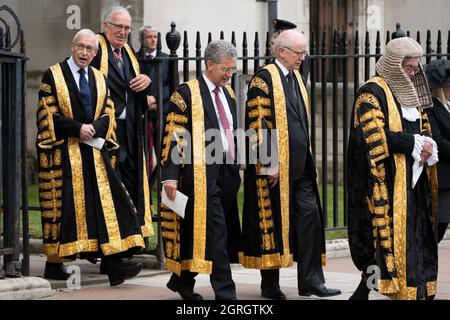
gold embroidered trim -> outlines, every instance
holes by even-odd
[[[236,97],[234,92],[232,88],[228,83],[225,87],[227,90],[229,94],[233,100],[236,100]]]
[[[60,110],[62,111],[63,115],[69,118],[73,119],[72,107],[71,106],[70,97],[67,85],[63,75],[62,70],[60,64],[56,64],[50,68],[52,72],[54,78],[59,106]]]
[[[172,112],[167,115],[166,120],[166,129],[165,127],[166,134],[163,140],[164,149],[162,151],[161,161],[163,165],[168,159],[171,147],[173,137],[175,137],[178,144],[182,143],[181,139],[177,139],[178,134],[186,131],[185,125],[187,124],[188,120],[186,116],[177,114]]]
[[[129,57],[136,76],[139,76],[140,74],[140,70],[139,63],[135,55],[130,47],[126,42],[124,45],[124,47],[125,49],[128,54]]]
[[[115,244],[119,243],[121,239],[119,227],[116,215],[116,209],[113,200],[110,186],[108,176],[103,158],[100,151],[94,148],[92,148],[95,166],[95,172],[97,180],[97,184],[101,202],[102,209],[105,221],[108,236],[109,244]]]
[[[151,197],[149,185],[148,180],[147,166],[145,164],[143,167],[143,180],[144,202],[144,224],[141,228],[142,236],[144,237],[148,237],[153,235],[152,211],[151,209],[150,202]],[[142,154],[144,164],[148,162],[146,162],[144,151]]]
[[[250,84],[250,89],[252,88],[256,88],[261,90],[262,91],[267,95],[269,95],[270,89],[269,91],[269,87],[265,82],[265,81],[260,78],[255,76],[252,80]]]
[[[289,233],[290,226],[289,199],[289,138],[286,109],[286,101],[279,72],[277,68],[274,64],[269,64],[264,68],[270,72],[272,80],[275,112],[275,120],[278,132],[277,138],[279,167],[279,187],[281,216],[281,222],[283,253],[283,259],[281,267],[289,267],[292,263],[292,255],[290,254]]]
[[[272,254],[265,254],[261,257],[245,256],[243,255],[239,257],[241,264],[246,268],[260,269],[264,270],[271,269],[279,269],[281,265],[288,265],[288,266],[293,264],[293,257],[291,254],[287,255],[280,255],[280,253],[274,253]]]
[[[211,273],[212,262],[205,261],[206,239],[206,233],[207,193],[206,167],[205,146],[204,109],[198,80],[192,80],[186,83],[190,87],[192,106],[191,110],[192,114],[192,133],[194,181],[194,193],[195,197],[193,215],[194,213],[193,225],[195,225],[193,239],[193,260],[189,263],[183,262],[183,270],[188,269],[194,272],[202,272]]]
[[[74,204],[76,225],[77,231],[77,238],[79,241],[88,240],[87,225],[85,207],[85,197],[84,178],[81,154],[80,145],[79,147],[78,139],[70,137],[68,140],[68,149],[72,175],[72,183]]]
[[[170,101],[177,105],[180,110],[184,113],[187,107],[186,103],[180,94],[176,91],[171,95]]]
[[[45,83],[41,82],[40,85],[39,89],[42,91],[46,92],[46,93],[50,94],[52,93],[51,88],[51,86]]]
[[[99,45],[101,49],[101,55],[100,70],[104,75],[107,79],[108,77],[108,50],[106,40],[102,35],[98,34],[97,35],[99,41]]]

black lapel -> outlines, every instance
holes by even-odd
[[[91,92],[91,95],[94,113],[94,117],[95,117],[97,104],[97,92],[96,79],[91,67],[88,68],[89,72],[89,84]]]
[[[202,75],[200,78],[199,76],[200,92],[202,97],[204,110],[206,111],[206,114],[210,120],[212,124],[213,128],[217,129],[221,129],[220,128],[216,113],[212,99],[211,94],[207,85]]]
[[[281,69],[275,64],[277,67],[279,72],[283,87],[285,95],[285,99],[289,107],[293,109],[296,115],[300,118],[300,114],[298,108],[297,103],[290,89],[290,86],[288,82]],[[290,90],[285,90],[287,88]]]
[[[122,82],[126,82],[125,81],[120,74],[118,67],[118,63],[116,58],[112,50],[110,43],[107,41],[108,60],[108,63],[111,64],[116,74],[117,78],[121,80]],[[124,50],[122,48],[122,55]]]

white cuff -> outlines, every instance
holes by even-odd
[[[415,142],[412,154],[411,154],[414,160],[416,161],[420,161],[421,159],[421,153],[423,148],[423,144],[425,140],[425,137],[418,134],[414,134],[414,138]]]

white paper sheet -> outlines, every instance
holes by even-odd
[[[162,203],[168,207],[182,218],[184,218],[185,214],[185,210],[188,199],[188,197],[182,193],[178,191],[176,192],[176,196],[174,201],[169,200],[169,199],[166,192],[164,187],[162,187],[161,199]]]
[[[105,139],[101,138],[93,138],[82,142],[96,149],[100,150],[102,149],[105,142]]]

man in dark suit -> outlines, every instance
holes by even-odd
[[[133,204],[122,184],[113,172],[111,158],[118,148],[115,138],[115,122],[114,107],[109,97],[106,80],[101,72],[89,66],[98,49],[98,41],[96,36],[91,30],[83,29],[76,34],[71,45],[72,57],[51,67],[45,72],[40,86],[37,116],[38,133],[36,143],[39,162],[39,180],[42,216],[44,251],[48,258],[45,268],[44,278],[64,280],[70,275],[65,272],[62,259],[74,259],[78,253],[82,258],[102,257],[107,268],[107,272],[111,286],[123,283],[125,279],[136,275],[142,269],[142,264],[124,263],[121,258],[131,255],[143,247],[144,243]],[[94,146],[93,142],[100,141],[104,142]]]
[[[119,6],[113,6],[106,13],[103,24],[104,33],[98,34],[99,44],[99,49],[91,64],[94,67],[99,69],[106,76],[111,98],[114,102],[117,127],[117,138],[120,148],[117,161],[115,165],[116,172],[124,184],[134,203],[144,238],[153,234],[152,226],[150,202],[150,191],[148,183],[148,175],[143,146],[143,137],[142,118],[148,108],[147,101],[148,88],[151,82],[150,78],[146,75],[141,73],[138,61],[133,51],[126,42],[131,29],[131,16],[126,8]]]
[[[152,155],[153,149],[157,151],[157,136],[156,132],[157,122],[157,112],[156,112],[159,101],[158,96],[158,92],[159,78],[161,80],[163,91],[162,98],[161,96],[163,107],[163,116],[162,123],[167,114],[170,97],[169,78],[169,65],[168,60],[163,60],[158,62],[153,58],[160,57],[168,57],[169,55],[159,50],[158,49],[158,33],[157,29],[151,26],[143,26],[140,31],[140,38],[145,40],[146,48],[145,57],[150,60],[142,63],[141,72],[149,76],[152,81],[149,92],[147,96],[147,101],[149,109],[147,113],[148,117],[147,133],[149,154]],[[152,162],[153,159],[150,155],[149,160],[149,165],[150,171],[157,164]],[[160,77],[158,77],[158,68],[161,63],[161,70]]]
[[[279,268],[291,266],[293,261],[297,261],[298,275],[298,294],[302,296],[316,295],[322,297],[341,294],[339,290],[326,288],[322,266],[325,262],[325,250],[324,227],[316,180],[316,167],[310,148],[308,114],[309,110],[307,92],[298,70],[307,53],[307,42],[304,35],[294,30],[288,30],[281,33],[275,41],[276,60],[257,72],[251,82],[248,93],[246,123],[246,128],[255,130],[254,135],[249,138],[248,154],[255,148],[259,150],[255,161],[248,164],[244,177],[243,241],[244,247],[243,266],[261,269],[262,280],[261,285],[263,297],[282,300],[286,298],[279,285]],[[263,132],[268,129],[276,129],[276,148],[271,150],[275,160],[267,164],[262,161],[261,147],[268,143]]]
[[[163,204],[161,209],[162,231],[165,245],[166,267],[173,272],[167,287],[180,294],[183,299],[202,300],[201,296],[193,291],[196,273],[208,273],[217,300],[236,300],[236,290],[231,274],[230,263],[237,262],[240,242],[240,224],[236,197],[240,184],[239,168],[236,162],[236,146],[234,136],[237,124],[236,102],[234,93],[228,83],[236,69],[237,52],[233,45],[223,40],[210,42],[205,50],[206,70],[202,76],[179,86],[172,96],[166,121],[166,131],[161,158],[163,188],[170,200],[176,199],[177,189],[189,197],[183,220]]]

